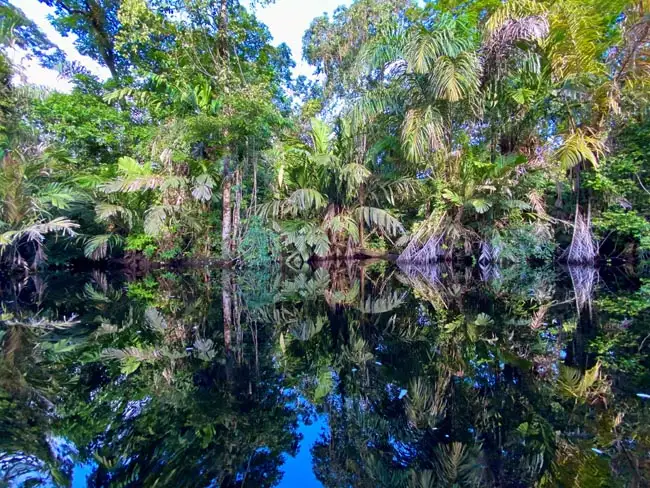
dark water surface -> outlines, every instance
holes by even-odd
[[[62,273],[2,279],[0,286],[0,486],[315,487],[631,487],[647,486],[650,469],[650,282],[632,270],[496,268],[451,270],[441,267],[399,269],[385,263],[345,265],[301,272],[293,270],[160,272],[136,278],[115,273]]]

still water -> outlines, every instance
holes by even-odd
[[[402,269],[380,262],[301,270],[225,271],[201,269],[156,272],[139,278],[115,272],[59,273],[2,279],[0,287],[0,486],[317,487],[647,487],[650,471],[650,283],[636,270],[496,268],[455,270],[438,266]]]

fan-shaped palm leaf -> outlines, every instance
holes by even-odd
[[[167,220],[167,208],[162,205],[156,205],[148,209],[145,215],[144,226],[145,233],[152,236],[157,236],[162,232]]]

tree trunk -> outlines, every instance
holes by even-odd
[[[231,248],[232,255],[236,255],[240,238],[241,227],[240,223],[240,219],[242,196],[242,178],[241,169],[237,168],[234,173],[235,193],[235,200],[232,215],[232,225]]]
[[[204,256],[209,258],[211,249],[211,238],[213,230],[212,225],[207,225],[205,231],[203,247],[204,245]],[[205,204],[202,204],[202,209],[205,215],[209,215],[210,209],[209,205]]]
[[[231,384],[233,376],[232,345],[233,308],[233,290],[231,273],[227,270],[222,270],[222,304],[223,324],[225,363],[225,367],[226,383]]]
[[[103,59],[108,68],[110,73],[113,80],[119,80],[119,74],[116,65],[114,52],[111,50],[102,50],[101,53]]]
[[[237,362],[240,366],[243,361],[243,330],[241,326],[241,315],[240,298],[235,285],[234,278],[232,282],[233,286],[233,322],[235,327],[236,339],[236,356]]]
[[[232,298],[230,273],[226,270],[222,270],[222,300],[223,316],[224,338],[224,344],[227,355],[231,350],[231,333],[233,320],[232,313]]]
[[[364,249],[365,249],[364,240],[365,240],[364,231],[364,223],[362,219],[361,219],[358,224],[359,228],[359,248]]]
[[[257,203],[257,155],[254,153],[252,157],[253,176],[251,201],[248,213],[249,218],[252,211],[255,207]]]
[[[228,42],[227,38],[228,18],[228,13],[227,4],[228,0],[220,0],[218,27],[219,33],[218,47],[219,53],[223,58],[228,58]]]
[[[364,216],[362,215],[358,222],[359,238],[359,242],[358,247],[362,249],[365,248],[364,241],[365,241],[364,230],[365,230],[364,223]],[[360,185],[359,190],[359,200],[361,207],[365,206],[365,195],[364,191],[365,189],[363,185]],[[365,135],[364,137],[364,145],[365,143]]]
[[[85,7],[75,8],[62,1],[55,2],[55,6],[62,9],[70,16],[79,16],[85,19],[90,25],[89,33],[92,38],[98,53],[109,70],[113,79],[118,81],[119,75],[117,68],[115,45],[114,39],[108,31],[106,26],[108,22],[106,9],[100,3],[95,0],[85,0]]]
[[[359,267],[360,273],[360,303],[362,307],[365,305],[365,286],[366,282],[365,278],[366,270],[365,266],[361,266]]]
[[[224,161],[222,191],[222,257],[225,261],[230,258],[231,244],[231,227],[232,221],[231,198],[231,189],[232,183],[229,171],[229,156],[225,156]]]

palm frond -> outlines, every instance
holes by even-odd
[[[144,225],[145,233],[152,236],[156,236],[160,234],[166,224],[167,218],[167,208],[162,205],[155,205],[157,206],[150,207],[145,214]]]
[[[404,30],[401,26],[390,26],[381,29],[370,41],[364,44],[357,57],[355,66],[356,68],[356,73],[360,75],[376,69],[384,69],[385,66],[395,62],[401,58],[405,44],[406,38],[406,34]]]
[[[142,176],[127,178],[119,178],[111,182],[102,185],[101,188],[105,193],[127,193],[159,188],[165,183],[165,178],[161,176],[153,175]]]
[[[7,231],[0,235],[0,250],[20,239],[25,238],[29,241],[33,241],[42,242],[47,234],[58,232],[71,237],[76,235],[75,229],[80,226],[71,220],[63,217],[59,217],[50,221],[35,223],[16,230]]]
[[[330,218],[326,218],[323,222],[321,226],[324,230],[329,230],[335,234],[339,234],[345,232],[350,239],[356,244],[358,244],[360,238],[358,225],[353,219],[346,215],[339,214]]]
[[[560,372],[557,385],[559,393],[564,396],[570,398],[583,402],[595,400],[608,394],[610,390],[608,382],[602,377],[601,370],[601,363],[599,362],[583,374],[578,369],[562,365],[560,367]]]
[[[454,442],[449,444],[442,444],[437,447],[435,459],[436,471],[443,486],[485,486],[484,473],[485,468],[478,460],[480,453],[480,446],[468,446],[459,442]]]
[[[302,260],[306,261],[314,254],[320,257],[324,257],[328,255],[330,248],[330,241],[326,231],[320,226],[310,222],[291,222],[285,223],[285,226],[291,226],[291,228],[285,228],[282,234],[285,244],[295,247]]]
[[[308,188],[302,188],[294,191],[285,201],[284,205],[287,210],[295,215],[296,213],[307,212],[320,209],[326,206],[328,201],[326,196],[314,189]]]
[[[107,255],[110,248],[120,244],[123,240],[122,237],[116,234],[101,234],[92,237],[87,240],[84,246],[84,254],[87,259],[97,260],[104,259]]]
[[[414,379],[410,382],[406,399],[406,410],[410,423],[418,428],[435,428],[443,417],[447,406],[447,391],[449,384],[449,378],[441,376],[439,380],[435,385],[431,385],[426,379],[418,377]]]
[[[265,203],[255,206],[255,213],[265,220],[279,218],[282,214],[283,205],[284,201],[282,200],[274,199]]]
[[[211,175],[207,173],[203,173],[193,179],[192,195],[195,199],[203,202],[207,202],[212,198],[213,190],[215,182]]]
[[[365,92],[356,102],[353,106],[350,112],[350,117],[353,127],[360,127],[369,123],[381,115],[387,114],[393,110],[401,111],[402,102],[404,95],[400,87],[389,86],[379,88]]]
[[[469,202],[472,207],[477,213],[482,214],[488,211],[492,206],[492,202],[482,198],[473,199]]]
[[[370,199],[378,203],[382,196],[385,201],[394,206],[399,202],[403,202],[415,197],[421,192],[421,182],[417,178],[403,177],[402,178],[387,180],[381,180],[377,179],[370,184],[367,189]]]
[[[144,314],[147,327],[152,330],[156,332],[161,333],[167,328],[167,322],[163,314],[159,310],[154,307],[149,307],[145,310],[145,314]]]
[[[363,165],[356,163],[348,163],[341,168],[341,176],[347,187],[347,192],[351,197],[358,189],[358,187],[367,182],[371,175],[371,171]]]
[[[71,188],[67,187],[60,183],[50,183],[42,190],[37,194],[36,199],[40,207],[43,208],[49,206],[62,210],[65,210],[69,209],[71,204],[82,200],[82,196],[76,191]]]
[[[423,108],[413,108],[408,110],[405,115],[401,130],[401,136],[405,151],[410,160],[415,161],[423,160],[432,152],[441,149],[444,143],[444,120],[441,114],[435,106],[429,105]]]
[[[188,179],[183,176],[172,175],[170,176],[165,176],[162,181],[159,188],[163,191],[172,190],[178,190],[182,189],[186,187],[188,183]]]
[[[392,290],[379,295],[367,297],[364,302],[360,304],[359,308],[363,313],[370,314],[380,314],[388,312],[400,306],[404,301],[406,297],[406,293]]]
[[[430,88],[435,98],[452,102],[456,102],[468,98],[478,91],[480,72],[480,67],[478,59],[474,53],[462,53],[454,58],[446,56],[441,56],[437,58],[435,64],[429,73]]]
[[[387,211],[379,208],[366,206],[362,206],[355,209],[355,214],[357,219],[362,221],[371,228],[375,227],[379,228],[384,232],[392,236],[396,236],[404,232],[404,228],[400,221]]]
[[[133,212],[129,209],[123,206],[104,202],[98,202],[95,207],[96,221],[106,223],[112,218],[120,216],[126,223],[130,229],[133,225]]]
[[[315,118],[311,122],[311,130],[310,135],[315,153],[318,154],[324,154],[328,152],[328,147],[332,132],[331,128],[322,120]]]
[[[556,152],[555,156],[561,165],[562,169],[567,170],[572,168],[585,161],[589,162],[597,169],[599,158],[604,154],[605,148],[603,141],[599,138],[588,134],[581,129],[577,129],[564,137],[564,142]]]
[[[125,156],[118,159],[118,170],[119,174],[126,177],[147,176],[152,175],[152,169],[150,164],[142,164],[133,158]]]
[[[543,2],[536,0],[510,0],[505,2],[497,9],[492,13],[486,23],[486,28],[490,34],[505,26],[504,25],[509,21],[521,19],[530,16],[542,16],[547,13],[547,9]]]

